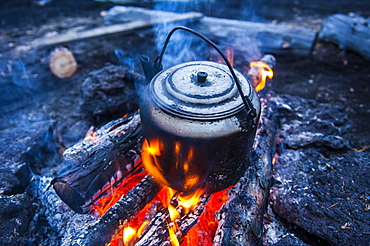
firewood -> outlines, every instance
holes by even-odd
[[[187,232],[197,224],[199,219],[198,219],[202,214],[210,198],[210,194],[203,194],[200,198],[197,205],[187,214],[183,214],[180,218],[175,220],[175,222],[171,222],[169,214],[167,208],[163,208],[157,211],[157,212],[135,244],[135,246],[150,246],[167,245],[171,245],[169,236],[168,227],[171,226],[171,223],[176,223],[179,231],[175,232],[177,237],[179,241],[185,236]],[[180,207],[176,207],[176,210],[180,211],[183,209]]]
[[[123,229],[125,222],[140,211],[148,203],[154,198],[161,188],[161,186],[155,182],[153,178],[148,174],[144,179],[125,196],[122,197],[115,205],[110,208],[108,212],[97,221],[94,225],[81,229],[81,233],[74,237],[70,245],[91,246],[104,246],[108,244],[117,233]]]
[[[247,53],[253,51],[258,53],[261,51],[265,53],[276,54],[286,54],[304,56],[310,55],[314,46],[318,32],[309,29],[286,26],[287,25],[281,25],[234,20],[209,17],[204,17],[200,23],[196,25],[195,29],[210,37],[224,40],[224,42],[231,46],[235,45],[237,47],[245,47]]]
[[[252,163],[255,163],[246,172],[239,182],[230,190],[228,202],[224,204],[218,214],[219,223],[214,240],[214,246],[225,245],[261,245],[263,233],[263,218],[265,210],[267,206],[269,191],[272,184],[272,158],[275,152],[275,138],[277,126],[277,111],[273,104],[263,98],[262,104],[263,106],[260,126],[256,135],[256,148]]]
[[[370,61],[370,23],[369,19],[353,14],[350,15],[336,14],[329,17],[325,22],[318,36],[325,41],[334,43],[338,45],[342,49],[346,49],[351,50],[357,52],[366,59]]]
[[[136,30],[150,27],[157,24],[164,23],[177,22],[187,20],[196,20],[204,16],[200,13],[192,12],[187,12],[189,13],[178,14],[175,16],[169,18],[159,19],[161,18],[156,18],[148,20],[142,20],[132,21],[128,23],[119,24],[107,26],[99,27],[94,29],[78,32],[70,32],[63,34],[61,34],[55,37],[41,38],[34,40],[31,44],[31,46],[36,48],[46,46],[54,45],[85,39],[98,37],[105,36],[113,34],[119,34],[131,32]]]
[[[77,70],[77,63],[72,52],[69,49],[62,47],[58,48],[57,48],[51,53],[49,61],[49,66],[50,70],[53,74],[59,78],[69,78],[73,76]]]
[[[81,143],[76,144],[77,147],[71,147],[72,150],[80,149],[76,152],[83,150],[92,150],[89,155],[77,160],[66,160],[67,163],[73,163],[66,170],[53,179],[51,183],[59,196],[70,208],[79,213],[86,213],[90,211],[95,203],[103,195],[110,192],[111,187],[115,187],[126,179],[130,175],[137,171],[141,168],[140,155],[142,138],[141,131],[141,122],[138,112],[132,116],[116,120],[109,123],[93,134],[95,136],[89,136]],[[78,147],[85,146],[82,148]]]

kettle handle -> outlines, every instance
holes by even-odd
[[[246,120],[254,119],[257,115],[256,110],[253,106],[251,100],[243,94],[242,88],[238,79],[228,59],[227,58],[215,43],[203,35],[196,31],[187,27],[181,26],[177,26],[170,31],[166,39],[162,49],[160,53],[156,59],[155,60],[153,66],[153,70],[155,74],[156,74],[163,69],[162,63],[162,59],[170,38],[175,31],[180,29],[191,33],[201,38],[202,39],[214,48],[221,56],[228,67],[235,82],[238,90],[241,96],[243,102],[246,108],[249,119]]]

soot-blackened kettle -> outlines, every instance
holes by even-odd
[[[154,70],[160,66],[164,51],[172,33],[180,29],[193,33],[206,41],[217,50],[225,61],[226,65],[208,61],[196,61],[180,64],[158,72],[153,78],[145,90],[140,107],[143,134],[145,138],[142,156],[144,165],[149,172],[162,183],[180,192],[191,193],[200,188],[209,193],[217,192],[235,184],[244,173],[250,163],[249,159],[253,144],[260,112],[260,104],[258,96],[247,79],[240,73],[232,68],[228,60],[215,44],[205,37],[191,29],[184,27],[176,27],[169,34],[163,49],[154,66]]]

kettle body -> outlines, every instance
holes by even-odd
[[[191,193],[198,189],[203,189],[208,193],[216,192],[234,185],[240,178],[250,164],[250,157],[260,113],[260,104],[258,96],[247,79],[239,71],[234,71],[240,83],[243,95],[238,89],[228,67],[222,64],[208,61],[197,61],[177,65],[162,71],[157,74],[146,88],[140,107],[143,135],[145,139],[142,152],[144,165],[149,172],[162,183],[178,191],[185,193]],[[257,114],[253,117],[249,117],[242,100],[243,96],[247,97]]]

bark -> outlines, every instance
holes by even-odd
[[[200,31],[207,35],[221,40],[229,46],[236,47],[244,50],[248,57],[257,58],[255,53],[260,54],[261,51],[265,53],[276,54],[284,54],[306,56],[310,55],[316,40],[317,32],[309,29],[285,26],[272,24],[251,22],[225,19],[209,17],[204,17],[200,23],[196,25],[195,29]]]
[[[262,241],[263,231],[263,217],[267,205],[270,187],[272,186],[272,158],[275,152],[275,137],[277,126],[277,111],[275,106],[267,100],[263,99],[263,105],[260,125],[256,137],[256,145],[252,162],[254,165],[249,168],[239,182],[230,190],[228,202],[224,204],[218,214],[219,225],[214,239],[213,246],[226,245],[260,245]]]
[[[366,59],[370,61],[370,36],[369,19],[353,14],[351,15],[336,14],[329,17],[324,24],[318,36],[325,41],[334,43],[338,45],[342,49],[346,49],[354,51],[358,53]]]
[[[92,153],[83,160],[78,159],[73,165],[53,179],[51,183],[59,196],[70,208],[79,213],[86,213],[90,211],[94,203],[102,196],[109,192],[111,187],[114,187],[123,182],[129,176],[137,171],[141,168],[140,151],[142,137],[141,132],[141,122],[138,112],[134,116],[114,121],[104,126],[99,131],[99,137],[95,137],[85,142],[86,149],[95,149]],[[81,144],[76,145],[81,147]]]

